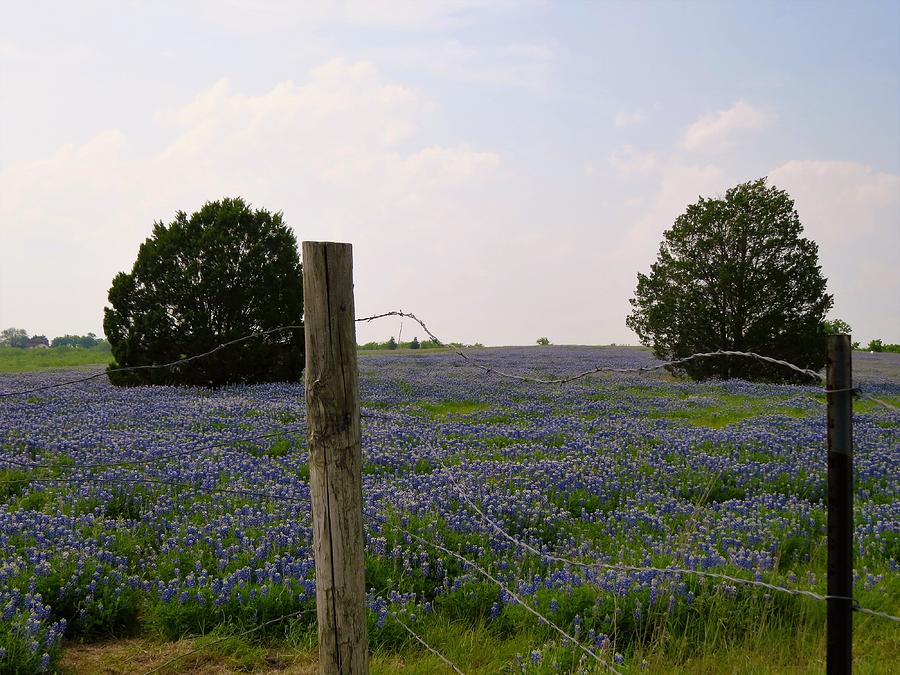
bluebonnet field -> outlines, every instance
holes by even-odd
[[[562,386],[514,382],[480,372],[450,353],[360,357],[370,640],[375,650],[405,649],[410,637],[394,616],[426,635],[435,622],[480,623],[494,636],[528,636],[510,668],[534,671],[596,667],[594,658],[527,613],[516,596],[531,605],[603,660],[638,669],[648,648],[679,651],[680,656],[732,641],[763,624],[822,632],[825,603],[713,577],[614,567],[688,568],[825,593],[825,397],[817,386],[753,385],[740,381],[694,384],[659,375],[597,375]],[[244,628],[314,606],[315,589],[302,386],[285,384],[206,390],[160,387],[117,390],[102,379],[0,401],[0,673],[46,671],[59,662],[64,638],[84,640],[143,632],[174,639],[229,626]],[[900,417],[866,400],[857,404],[855,421],[857,597],[864,606],[900,614],[900,460]],[[472,352],[472,360],[505,370],[540,376],[574,373],[597,366],[632,367],[655,363],[645,351],[619,348],[522,348]],[[9,391],[70,379],[76,372],[0,375],[0,390]],[[314,611],[266,628],[269,638],[283,637],[288,625],[313,632]],[[900,384],[876,377],[865,383],[867,392],[897,402]],[[503,589],[448,551],[473,561],[503,583]],[[571,557],[583,566],[552,560],[548,555]],[[527,549],[501,534],[495,526],[532,547]]]

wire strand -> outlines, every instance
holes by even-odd
[[[392,618],[406,630],[414,639],[425,647],[429,651],[438,657],[449,668],[459,675],[465,675],[461,669],[460,669],[442,654],[427,643],[418,635],[405,623],[403,622],[395,612],[391,612],[390,614]]]
[[[22,395],[80,383],[96,379],[113,372],[120,372],[161,369],[173,367],[209,356],[227,347],[249,340],[288,330],[303,329],[303,324],[282,326],[263,331],[255,332],[239,338],[223,343],[208,351],[162,364],[156,364],[110,368],[86,377],[20,390],[8,392],[0,392],[0,398]]]
[[[215,645],[230,639],[244,637],[268,626],[312,612],[315,608],[305,608],[305,609],[286,614],[257,625],[250,629],[233,635],[227,635],[202,645],[183,654],[178,655],[144,673],[144,675],[152,675],[161,671],[166,668],[187,657],[205,650]]]
[[[616,675],[622,675],[619,671],[589,648],[584,645],[560,627],[552,622],[537,610],[523,600],[520,596],[478,564],[451,550],[435,542],[425,539],[398,526],[399,531],[424,544],[433,547],[450,555],[476,570],[482,575],[497,585],[529,612],[536,616],[542,622],[548,625],[589,655]]]

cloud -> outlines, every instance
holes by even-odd
[[[846,319],[854,329],[854,338],[864,343],[876,337],[892,342],[900,342],[900,277],[897,273],[896,254],[900,247],[900,175],[878,171],[870,166],[855,162],[794,160],[778,166],[768,173],[769,184],[787,191],[794,200],[806,236],[819,244],[819,261],[835,301],[832,316]],[[655,258],[662,235],[698,196],[714,197],[747,178],[729,173],[712,164],[695,165],[672,162],[659,167],[659,185],[655,196],[633,203],[634,216],[624,219],[624,233],[613,258],[636,265],[634,272],[647,270]],[[634,277],[615,276],[606,290],[615,297],[630,298],[634,289]],[[630,310],[626,302],[621,302],[622,316]]]
[[[618,128],[620,128],[637,125],[645,121],[647,117],[647,114],[645,110],[640,108],[632,109],[623,108],[616,112],[614,119],[614,125]]]
[[[655,153],[651,152],[642,152],[630,144],[626,144],[609,156],[608,160],[611,166],[621,175],[626,177],[641,174],[645,174],[653,170],[657,164],[657,157]]]
[[[855,338],[864,342],[877,337],[892,342],[900,342],[900,277],[897,273],[896,255],[900,247],[900,175],[877,171],[870,166],[855,162],[795,160],[781,165],[769,173],[770,184],[786,190],[792,197],[807,236],[819,244],[823,273],[829,280],[829,290],[836,298],[832,315],[846,319],[855,329]]]
[[[212,84],[184,105],[155,114],[164,141],[152,152],[143,152],[120,130],[106,130],[82,144],[67,144],[46,158],[10,164],[0,172],[0,325],[15,321],[28,329],[50,334],[96,330],[112,275],[131,266],[138,248],[156,220],[169,221],[179,209],[191,212],[209,200],[238,194],[257,206],[282,211],[301,239],[348,240],[360,245],[357,274],[372,280],[358,296],[358,304],[380,289],[387,298],[402,295],[404,277],[383,273],[386,259],[398,267],[405,257],[443,255],[439,248],[451,230],[462,236],[484,226],[473,215],[481,196],[503,168],[500,156],[489,150],[439,142],[428,130],[435,106],[415,90],[384,81],[371,63],[334,60],[312,70],[303,82],[284,81],[255,96],[235,90],[226,79]],[[31,293],[20,293],[26,279]]]
[[[772,124],[776,118],[774,113],[754,106],[744,100],[740,100],[730,108],[702,116],[688,128],[682,140],[681,146],[689,151],[702,152],[720,152],[734,145],[739,138],[749,132],[762,130]]]
[[[379,61],[406,68],[412,64],[437,78],[482,86],[495,86],[521,88],[538,91],[546,88],[550,81],[556,54],[554,47],[541,43],[516,43],[491,46],[476,46],[453,39],[445,39],[423,43],[385,47],[374,51]]]

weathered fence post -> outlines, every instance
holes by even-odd
[[[305,378],[310,467],[320,671],[323,675],[368,673],[368,664],[362,509],[361,448],[354,304],[352,274],[352,249],[351,244],[307,241],[302,244],[306,365]]]
[[[828,424],[827,561],[827,631],[826,668],[828,675],[850,674],[852,666],[852,634],[853,590],[852,571],[853,549],[853,478],[852,455],[852,390],[851,344],[849,335],[833,335],[828,337],[826,387]]]

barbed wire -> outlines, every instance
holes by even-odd
[[[871,401],[876,403],[891,411],[896,412],[900,412],[900,408],[887,402],[875,397],[865,393],[860,392],[860,396],[862,399]]]
[[[28,394],[80,383],[92,380],[114,372],[123,372],[160,369],[173,367],[209,356],[227,347],[249,340],[267,336],[279,332],[304,328],[303,324],[281,326],[263,331],[254,332],[244,336],[221,344],[205,352],[166,363],[110,368],[95,374],[71,380],[10,392],[0,392],[0,398]]]
[[[419,536],[401,527],[396,527],[397,530],[427,546],[431,546],[448,554],[474,569],[498,586],[524,608],[537,617],[543,623],[547,624],[594,659],[600,664],[616,675],[623,675],[609,663],[564,630],[559,626],[548,619],[536,609],[527,603],[506,585],[477,563],[466,558],[460,554],[432,541]]]
[[[751,352],[728,350],[717,350],[713,352],[696,353],[684,358],[670,361],[651,366],[628,368],[596,367],[574,375],[551,378],[539,378],[511,373],[473,362],[462,350],[441,340],[414,314],[397,310],[357,319],[357,321],[368,321],[391,316],[405,317],[417,322],[434,342],[448,349],[469,362],[472,366],[508,379],[546,384],[565,384],[595,374],[604,372],[619,373],[637,373],[648,372],[682,365],[701,358],[728,356],[753,358],[768,363],[783,366],[819,381],[824,381],[824,377],[818,372],[781,360]]]
[[[515,545],[536,555],[541,559],[584,568],[629,572],[651,572],[661,574],[695,575],[812,599],[818,601],[838,600],[851,601],[853,611],[899,623],[900,617],[863,607],[851,597],[823,595],[809,590],[789,588],[768,582],[690,568],[623,565],[599,562],[589,563],[539,550],[509,534],[470,499],[442,458],[437,458],[462,499],[501,536]],[[391,311],[366,317],[356,318],[354,322],[370,322],[381,318],[394,316],[414,320],[435,343],[450,350],[473,367],[505,379],[549,385],[563,385],[598,373],[645,373],[684,365],[699,359],[729,357],[750,358],[769,364],[787,368],[821,383],[826,379],[818,372],[778,359],[751,352],[730,350],[696,353],[684,358],[648,366],[625,368],[599,366],[573,375],[543,378],[508,372],[474,361],[459,347],[443,342],[414,313]],[[105,478],[80,476],[76,477],[33,477],[1,481],[0,484],[25,483],[80,483],[154,485],[188,489],[208,494],[223,494],[308,504],[308,499],[244,489],[221,488],[149,478]],[[209,356],[232,345],[283,331],[302,329],[303,325],[288,325],[254,333],[223,343],[208,351],[168,363],[114,368],[84,377],[11,392],[0,392],[0,398],[23,395],[85,382],[116,372],[171,368]],[[304,427],[296,427],[197,448],[192,448],[149,458],[111,462],[97,462],[76,467],[56,464],[29,464],[8,459],[0,461],[30,469],[100,469],[144,465],[208,451],[300,431]],[[403,529],[397,528],[412,538],[456,558],[496,584],[525,608],[612,672],[620,674],[614,667],[544,616],[481,566],[458,553]],[[247,635],[267,626],[310,611],[306,609],[273,619],[234,636],[227,636],[174,658],[145,674],[155,673],[183,658],[229,638]],[[418,642],[458,674],[462,671],[428,644],[393,612],[392,617]],[[894,412],[900,410],[890,403],[864,392],[858,386],[837,390],[824,390],[826,394],[850,392]],[[365,418],[380,418],[393,421],[398,418],[374,414],[361,414]]]
[[[813,370],[782,360],[752,352],[721,349],[709,352],[699,352],[683,358],[664,362],[650,366],[623,368],[600,366],[568,376],[541,378],[508,372],[472,361],[462,349],[437,337],[417,315],[400,309],[353,319],[357,323],[368,322],[387,317],[409,318],[419,324],[433,342],[451,351],[474,367],[503,378],[526,382],[561,385],[601,373],[643,373],[681,366],[696,360],[705,358],[728,357],[751,358],[762,362],[787,368],[820,382],[824,382],[824,376]],[[293,324],[255,332],[221,344],[205,352],[166,363],[112,368],[81,378],[9,392],[0,392],[0,398],[29,394],[84,382],[98,378],[108,373],[169,368],[209,356],[229,346],[279,332],[304,328],[303,324]],[[882,401],[877,401],[887,408],[897,410],[897,408]]]
[[[725,574],[672,566],[663,568],[651,566],[638,566],[597,562],[589,563],[541,551],[523,541],[512,536],[479,508],[453,477],[450,469],[439,455],[437,459],[446,472],[448,478],[464,502],[477,513],[503,537],[515,545],[536,555],[542,559],[588,569],[605,569],[613,571],[648,572],[663,574],[675,574],[699,576],[727,581],[738,584],[758,587],[795,596],[803,596],[818,601],[825,601],[833,599],[853,602],[853,610],[894,621],[900,621],[900,617],[862,607],[853,597],[820,594],[810,590],[790,588],[758,580],[752,580]]]
[[[252,628],[236,634],[223,636],[210,642],[204,644],[183,654],[178,655],[144,673],[143,675],[153,675],[187,657],[205,650],[215,645],[231,639],[244,637],[264,628],[289,619],[298,617],[315,611],[314,607],[312,608],[306,608],[277,617],[257,625]]]
[[[418,635],[405,623],[400,619],[398,614],[394,612],[390,612],[390,616],[414,638],[418,642],[424,646],[427,650],[435,655],[446,665],[452,670],[459,675],[465,675],[461,669],[460,669],[453,663],[437,650],[431,646]]]
[[[896,616],[883,612],[862,607],[854,601],[853,610],[859,613],[870,615],[896,622],[900,622],[900,616]]]
[[[455,478],[451,467],[447,465],[439,454],[436,459],[444,470],[445,474],[463,501],[471,508],[499,534],[515,545],[537,556],[541,559],[589,569],[605,569],[615,571],[650,572],[665,574],[677,574],[707,577],[744,585],[752,586],[796,596],[803,596],[818,601],[826,601],[831,599],[852,601],[854,611],[879,617],[894,621],[900,621],[900,617],[863,607],[852,597],[819,594],[813,591],[786,587],[759,580],[753,580],[731,575],[700,570],[670,566],[665,568],[650,566],[639,566],[596,562],[590,563],[538,550],[526,542],[514,537],[492,519],[474,502]]]

